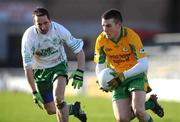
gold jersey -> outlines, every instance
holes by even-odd
[[[105,32],[102,32],[98,37],[96,41],[95,50],[95,55],[94,60],[95,62],[100,64],[105,63],[107,63],[108,66],[114,69],[119,72],[122,72],[131,68],[135,65],[137,64],[137,60],[140,58],[146,57],[146,54],[144,50],[143,45],[140,38],[137,33],[132,30],[132,29],[125,27],[121,27],[121,34],[117,40],[115,41],[113,41],[107,38]]]

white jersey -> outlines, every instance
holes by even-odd
[[[46,68],[50,68],[55,66],[60,63],[64,61],[67,61],[67,57],[64,48],[63,43],[66,43],[72,50],[75,54],[82,50],[83,45],[83,41],[81,39],[77,39],[73,37],[69,31],[61,25],[57,23],[53,22],[51,22],[50,28],[47,34],[42,34],[38,31],[37,30],[35,26],[32,26],[27,29],[24,34],[22,38],[22,44],[21,51],[22,55],[23,63],[24,68],[42,69]]]

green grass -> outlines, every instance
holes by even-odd
[[[56,116],[51,115],[51,116],[47,115],[46,112],[40,109],[33,103],[31,95],[25,93],[15,92],[0,92],[0,122],[56,122]],[[111,100],[107,98],[90,97],[84,96],[76,96],[74,97],[68,97],[67,96],[66,101],[70,102],[77,101],[81,101],[82,105],[87,113],[88,117],[88,122],[115,122],[111,106]],[[180,122],[180,116],[178,116],[180,112],[180,103],[176,102],[170,102],[160,101],[161,105],[163,106],[165,110],[165,114],[164,118],[160,118],[155,115],[150,111],[148,111],[152,116],[154,120],[154,122]],[[79,122],[77,119],[72,116],[70,118],[70,122]],[[136,119],[132,121],[134,122],[138,122]]]

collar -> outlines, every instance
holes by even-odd
[[[127,35],[127,31],[125,27],[123,26],[121,26],[120,34],[118,38],[115,40],[110,40],[113,41],[116,45],[121,39],[121,38]],[[104,31],[104,38],[106,38],[106,33]]]

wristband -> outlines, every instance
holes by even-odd
[[[34,94],[35,94],[38,92],[36,91],[31,92]]]
[[[78,71],[82,73],[84,73],[84,71],[80,69],[75,70]]]

